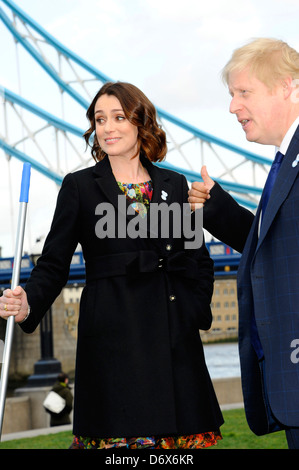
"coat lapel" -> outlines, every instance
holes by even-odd
[[[288,151],[284,157],[272,191],[268,203],[263,219],[257,247],[257,251],[263,241],[279,209],[287,197],[292,186],[298,174],[299,165],[293,167],[292,165],[298,154],[299,148],[299,126],[290,144]]]
[[[95,179],[100,189],[105,195],[108,201],[112,203],[117,209],[118,205],[118,196],[123,194],[120,189],[114,177],[108,157],[106,156],[105,158],[96,164],[93,171],[95,175]]]
[[[258,240],[258,234],[259,222],[261,210],[261,204],[259,204],[256,214],[254,219],[243,250],[238,270],[238,283],[241,284],[244,279],[243,279],[247,272],[247,269],[250,265],[255,253]]]
[[[141,155],[141,161],[147,170],[150,176],[153,183],[153,195],[151,203],[159,203],[166,202],[167,204],[172,200],[173,186],[168,182],[169,178],[167,174],[166,174],[158,167],[152,163],[147,159]]]
[[[264,215],[263,222],[259,233],[259,228],[261,212],[261,199],[255,216],[255,217],[244,248],[238,271],[238,276],[239,280],[243,279],[244,273],[248,266],[250,266],[270,227],[279,209],[285,200],[298,174],[299,164],[294,168],[292,165],[298,154],[299,148],[299,126],[291,142],[288,150],[284,158],[269,200],[268,202],[267,209]]]
[[[96,164],[93,171],[95,176],[95,180],[101,190],[104,194],[108,201],[112,203],[117,210],[122,212],[129,221],[136,215],[128,215],[128,209],[131,203],[127,198],[125,204],[119,204],[119,196],[125,197],[118,185],[113,174],[108,156]],[[159,204],[163,202],[168,204],[172,202],[173,186],[169,183],[169,179],[168,175],[142,155],[140,157],[143,166],[147,169],[153,184],[153,195],[151,204],[155,203]],[[147,226],[150,232],[150,222]]]
[[[114,206],[117,211],[121,212],[121,214],[125,216],[128,221],[132,219],[136,215],[134,214],[131,215],[129,210],[130,202],[119,187],[115,178],[113,174],[109,160],[107,156],[95,165],[94,169],[94,173],[96,177],[96,182],[108,201]]]
[[[150,208],[147,214],[147,234],[149,238],[154,239],[158,238],[159,234],[159,227],[151,221],[151,208],[153,204],[160,204],[163,202],[169,205],[172,201],[173,187],[169,182],[169,176],[158,167],[142,155],[141,156],[141,161],[144,166],[147,170],[149,174],[152,181],[153,187],[153,194],[152,199],[150,204]]]

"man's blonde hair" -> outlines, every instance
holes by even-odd
[[[240,48],[235,50],[231,58],[222,71],[222,79],[228,84],[230,74],[235,71],[241,71],[248,67],[251,74],[262,82],[271,90],[281,81],[287,77],[291,76],[293,80],[298,79],[299,83],[299,53],[281,40],[269,38],[258,38]]]

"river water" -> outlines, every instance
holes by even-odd
[[[220,343],[218,344],[212,344],[204,345],[204,351],[207,365],[210,375],[212,379],[217,378],[240,377],[240,365],[238,349],[238,343]]]

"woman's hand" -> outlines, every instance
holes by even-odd
[[[28,307],[27,294],[21,286],[17,286],[14,290],[8,289],[4,290],[3,294],[0,298],[0,316],[6,320],[10,316],[15,316],[15,322],[18,323],[23,321],[26,317],[28,313],[29,305]]]
[[[188,193],[189,195],[188,201],[191,207],[191,210],[195,211],[194,210],[202,208],[204,204],[210,197],[210,191],[215,183],[209,176],[207,171],[206,166],[202,166],[201,175],[204,182],[193,182],[191,188]]]

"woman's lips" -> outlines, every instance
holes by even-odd
[[[109,145],[110,144],[112,144],[117,142],[121,139],[116,137],[115,138],[111,138],[105,139],[105,143]]]

